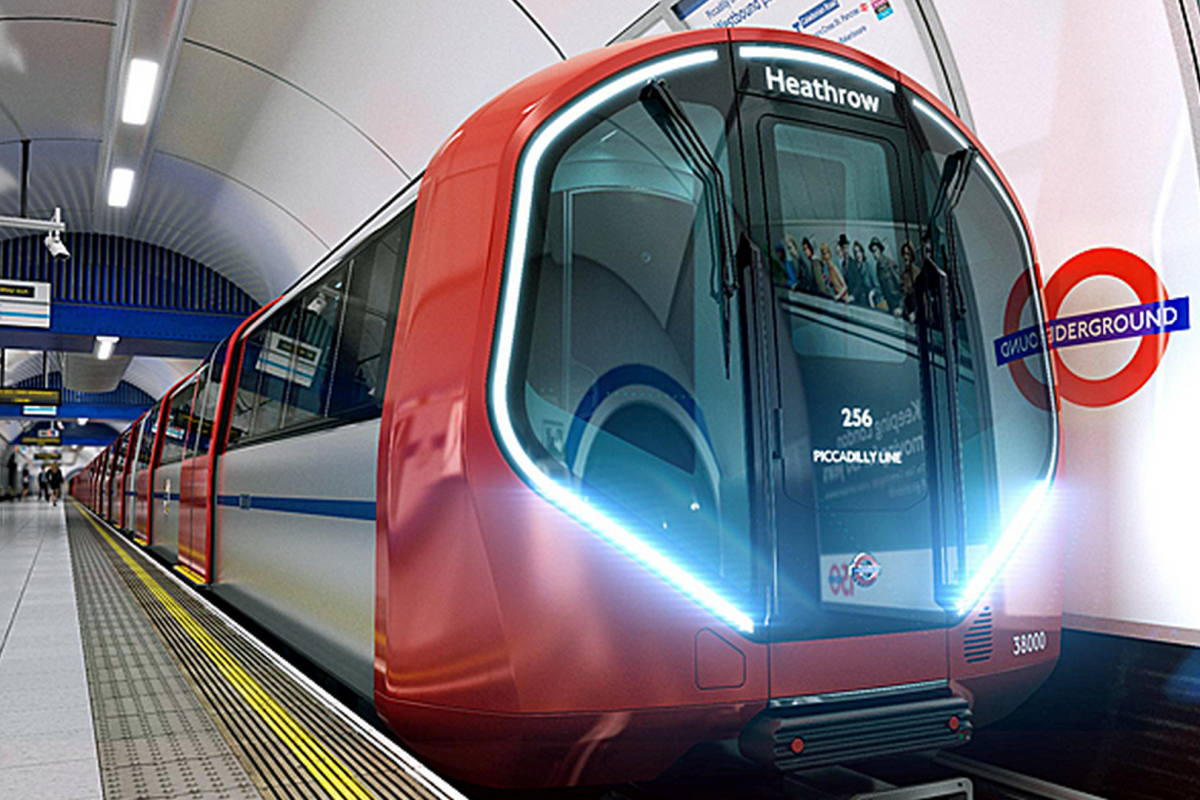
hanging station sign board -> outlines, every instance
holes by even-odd
[[[26,389],[10,387],[0,389],[0,404],[29,405],[60,406],[62,401],[60,389]]]
[[[22,437],[20,444],[24,446],[61,446],[61,438],[56,435],[51,437],[35,436],[26,436]]]
[[[0,284],[0,326],[50,328],[51,287],[49,283],[7,280],[2,280]]]

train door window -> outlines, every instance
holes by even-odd
[[[952,552],[946,561],[967,570],[957,581],[964,589],[994,547],[1018,520],[1023,525],[1033,516],[1025,504],[1044,496],[1054,467],[1055,426],[1051,381],[1046,353],[1033,348],[1012,364],[997,360],[995,343],[1020,329],[1040,330],[1043,322],[1036,298],[1025,302],[1013,327],[1005,327],[1009,298],[1019,291],[1035,296],[1032,255],[1022,222],[1004,186],[981,155],[963,166],[962,189],[943,219],[933,220],[940,235],[933,256],[947,275],[949,306],[945,314],[954,322],[947,332],[957,369],[940,371],[957,401],[953,419],[960,450],[960,473],[955,479],[960,500],[959,518],[965,550],[961,558]],[[968,141],[932,108],[918,99],[913,99],[915,134],[923,143],[921,169],[927,197],[933,198],[946,178],[951,156],[969,150]],[[978,314],[965,313],[969,309],[980,309]]]
[[[596,511],[632,532],[648,546],[750,608],[752,571],[746,396],[739,304],[723,302],[724,201],[717,187],[730,181],[725,114],[713,104],[689,101],[692,96],[713,97],[715,80],[702,92],[673,77],[670,88],[707,151],[697,159],[684,152],[668,131],[676,124],[636,88],[570,127],[546,160],[531,211],[530,237],[516,325],[517,334],[508,402],[521,445],[543,473],[568,486]],[[716,177],[705,158],[715,160]]]
[[[276,337],[276,346],[288,354],[288,363],[280,376],[285,382],[286,391],[281,428],[294,428],[324,420],[331,387],[332,369],[339,331],[344,319],[347,284],[354,260],[350,259],[330,271],[291,302],[289,306],[295,321],[291,341]]]
[[[294,301],[276,311],[264,327],[265,336],[257,357],[252,366],[259,374],[257,388],[257,405],[254,412],[251,435],[257,437],[273,434],[281,427],[286,396],[292,377],[298,373],[311,376],[311,352],[298,343],[297,332],[303,322],[304,308]]]
[[[328,413],[330,417],[349,420],[376,415],[381,411],[413,221],[414,209],[410,207],[355,257],[350,279],[345,318],[338,347]]]
[[[162,401],[153,405],[143,420],[143,433],[140,440],[138,460],[139,469],[148,469],[151,462],[157,429],[157,423]]]
[[[826,511],[899,510],[913,506],[926,495],[923,449],[906,441],[921,434],[924,403],[914,329],[915,230],[907,224],[900,178],[900,153],[887,138],[788,120],[764,119],[764,151],[775,167],[767,184],[777,315],[785,441],[785,489],[791,500]],[[902,468],[867,466],[860,470],[814,466],[813,450],[902,452]],[[888,526],[895,536],[927,535],[928,526]],[[886,549],[902,547],[898,540]]]
[[[127,451],[128,432],[123,432],[117,439],[114,445],[113,476],[119,479],[123,472],[124,464]],[[113,495],[117,494],[116,488],[112,487]]]
[[[198,439],[201,429],[200,420],[202,416],[207,384],[210,371],[210,364],[205,364],[201,368],[196,380],[193,401],[188,411],[187,424],[183,459],[192,458],[200,452],[198,448]]]
[[[220,393],[228,341],[224,341],[215,349],[205,374],[205,379],[198,390],[196,406],[197,428],[195,436],[195,452],[200,454],[207,453],[210,447],[213,424]]]
[[[196,380],[192,379],[174,393],[168,401],[166,427],[164,434],[164,441],[159,464],[168,464],[180,461],[184,456],[185,446],[192,414],[192,405],[194,400]]]
[[[259,406],[263,401],[259,393],[259,384],[264,374],[257,369],[269,323],[264,322],[256,327],[242,342],[241,365],[240,371],[236,377],[237,389],[233,400],[228,437],[228,447],[237,447],[251,435],[254,418]]]
[[[779,425],[782,436],[781,484],[776,507],[777,607],[771,619],[779,636],[850,635],[939,624],[943,619],[932,565],[941,510],[929,476],[936,456],[925,437],[934,395],[927,390],[918,305],[920,226],[916,224],[908,141],[902,127],[824,111],[785,108],[779,103],[757,121],[757,132],[762,154],[772,305],[765,313],[773,320]],[[848,592],[845,574],[864,552],[888,566],[888,592]]]

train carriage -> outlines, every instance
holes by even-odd
[[[1001,717],[1045,679],[1057,658],[1062,609],[1059,540],[1036,524],[1057,465],[1057,395],[1045,352],[1003,365],[993,354],[1010,306],[1025,297],[1021,325],[1044,324],[1033,243],[1015,197],[981,144],[936,98],[893,69],[842,46],[779,30],[700,31],[633,42],[580,56],[536,74],[491,101],[451,135],[422,176],[276,302],[256,314],[150,413],[126,445],[138,494],[133,517],[142,542],[361,694],[402,739],[447,775],[498,786],[568,785],[654,777],[697,742],[736,742],[743,756],[784,771],[961,743],[976,725]]]

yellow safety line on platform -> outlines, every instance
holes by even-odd
[[[244,670],[234,657],[173,598],[106,532],[87,510],[72,498],[76,508],[86,512],[85,517],[193,640],[211,659],[226,679],[249,705],[253,708],[326,791],[334,798],[354,798],[358,800],[373,800],[373,795],[365,789],[341,763],[318,742]]]

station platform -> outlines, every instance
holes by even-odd
[[[0,505],[0,797],[47,800],[188,798],[194,800],[257,798],[462,798],[461,794],[202,599],[154,561],[69,499],[57,506],[29,499]]]

